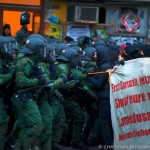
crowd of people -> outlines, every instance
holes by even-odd
[[[74,149],[89,150],[93,147],[98,147],[98,145],[113,145],[113,130],[111,121],[109,89],[110,89],[108,80],[109,76],[107,70],[110,69],[114,70],[115,66],[124,65],[124,61],[134,59],[145,57],[149,57],[149,45],[141,44],[134,45],[127,43],[117,46],[114,40],[110,38],[102,40],[95,40],[89,37],[84,36],[80,37],[75,41],[70,37],[65,37],[63,43],[54,38],[45,35],[35,34],[28,35],[26,31],[22,29],[17,32],[14,39],[9,31],[10,28],[7,24],[4,29],[3,36],[0,36],[0,105],[0,150],[32,150],[36,149],[45,150],[68,150]]]

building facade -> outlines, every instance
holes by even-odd
[[[79,36],[84,35],[90,36],[94,38],[102,38],[111,37],[115,39],[118,44],[125,42],[129,42],[133,43],[140,42],[145,42],[150,41],[150,14],[149,16],[150,8],[150,0],[88,0],[28,0],[10,0],[8,1],[4,0],[0,0],[0,21],[2,22],[0,25],[0,32],[2,35],[3,25],[6,24],[10,24],[12,29],[12,35],[14,36],[16,32],[21,28],[20,23],[20,16],[21,12],[26,11],[30,12],[30,23],[28,27],[29,32],[34,33],[47,34],[45,35],[53,36],[62,40],[66,35],[71,36],[75,39]]]
[[[119,44],[123,42],[129,42],[134,43],[141,42],[145,42],[149,41],[150,37],[150,18],[149,14],[150,8],[150,1],[148,0],[92,0],[53,0],[52,13],[58,17],[63,29],[62,32],[63,36],[67,35],[76,37],[83,34],[88,35],[94,37],[104,38],[108,36],[114,38],[117,42]],[[66,9],[63,11],[59,11],[64,5]]]
[[[3,25],[8,24],[10,24],[11,28],[12,35],[14,36],[17,31],[21,28],[20,21],[20,17],[22,12],[26,11],[30,13],[30,23],[28,26],[28,28],[29,32],[34,33],[43,33],[44,27],[44,14],[41,12],[44,12],[44,8],[45,2],[42,0],[14,0],[16,1],[12,0],[7,1],[5,0],[0,0],[0,23],[1,21],[0,28],[0,32],[2,35]]]

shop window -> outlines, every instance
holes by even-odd
[[[105,25],[106,17],[106,8],[100,8],[99,11],[99,23],[104,23]]]
[[[22,26],[20,24],[20,18],[21,12],[19,11],[3,11],[3,25],[6,24],[10,24],[11,28],[11,32],[12,36],[15,36],[16,32],[21,29]],[[28,30],[31,34],[33,29],[32,26],[33,16],[33,12],[30,12],[30,23],[28,26],[27,24]]]
[[[40,32],[40,16],[34,16],[34,29],[33,27],[34,31],[32,32],[39,34]]]
[[[74,22],[75,18],[75,6],[74,5],[70,5],[68,6],[67,15],[67,21],[70,22]]]

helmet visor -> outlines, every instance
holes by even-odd
[[[47,53],[46,48],[46,44],[45,46],[41,46],[39,47],[39,51],[38,55],[43,56],[45,59],[46,57],[46,51]]]
[[[4,53],[11,54],[12,54],[11,44],[9,43],[2,43],[1,45],[0,43],[1,51],[3,51]]]
[[[51,50],[49,53],[50,59],[54,61],[56,61],[56,57],[55,50]]]
[[[14,41],[10,43],[12,43],[12,44],[17,46],[17,41]]]

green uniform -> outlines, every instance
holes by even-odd
[[[33,69],[36,63],[35,62],[30,55],[30,59],[29,57],[24,57],[20,59],[16,62],[16,77],[15,81],[17,89],[17,95],[15,95],[14,102],[15,103],[18,115],[18,122],[20,130],[19,136],[16,145],[16,149],[23,150],[27,150],[32,147],[33,144],[36,143],[38,137],[39,137],[43,130],[44,125],[43,124],[42,119],[37,103],[38,93],[37,95],[36,90],[32,90],[24,92],[20,92],[19,94],[19,90],[25,89],[31,87],[37,86],[38,84],[38,79],[37,77],[33,75],[36,70]]]
[[[52,130],[52,142],[55,143],[60,143],[60,141],[61,141],[64,130],[66,127],[66,116],[64,111],[64,107],[63,106],[61,101],[60,103],[60,100],[55,98],[55,99],[51,106],[52,108],[53,119]]]
[[[51,150],[51,144],[52,128],[52,109],[50,104],[48,100],[48,95],[49,91],[46,91],[43,89],[42,88],[39,99],[38,100],[38,105],[39,109],[42,119],[44,125],[44,129],[40,136],[39,140],[40,146],[42,150]],[[48,64],[44,63],[39,63],[38,65],[41,69],[41,71],[46,74],[47,74],[47,77],[50,77],[50,69]]]
[[[20,129],[19,125],[20,126],[18,123],[18,112],[16,110],[16,105],[15,100],[14,102],[15,97],[11,97],[11,98],[13,105],[13,109],[14,107],[13,111],[15,119],[15,122],[11,132],[10,137],[12,144],[15,144],[19,134]],[[15,63],[14,61],[15,65],[16,65],[16,64],[21,58],[26,57],[26,53],[23,53],[19,52],[16,57],[15,59]]]
[[[62,138],[63,133],[66,126],[66,116],[64,110],[64,108],[62,102],[59,98],[53,97],[53,100],[51,104],[52,112],[53,116],[52,123],[52,141],[54,149],[56,147],[58,147],[59,149],[59,144]],[[66,76],[66,72],[63,67],[61,69],[57,69],[57,73],[56,74],[57,78],[53,79],[55,80],[54,83],[54,88],[59,89],[62,85],[64,83],[60,76],[59,77],[60,72],[64,72],[63,71],[65,72],[61,74],[63,75]]]
[[[91,133],[93,134],[93,133],[95,134],[92,129],[93,129],[94,125],[94,123],[97,117],[98,117],[97,114],[98,111],[97,110],[98,105],[96,99],[97,99],[97,95],[95,90],[94,88],[88,81],[87,75],[84,73],[82,72],[90,72],[96,67],[96,63],[91,61],[90,61],[86,63],[86,68],[72,69],[71,68],[71,72],[73,79],[78,80],[80,80],[80,83],[78,87],[77,85],[74,91],[74,97],[78,103],[82,108],[85,108],[85,115],[86,113],[88,118],[84,128],[82,138],[83,142],[86,143],[88,138]]]
[[[81,108],[78,103],[77,103],[72,95],[73,89],[73,87],[76,85],[69,85],[67,86],[62,89],[61,90],[63,95],[65,99],[63,104],[67,118],[71,118],[73,121],[73,125],[72,142],[71,140],[73,146],[74,145],[78,145],[80,143],[81,139],[81,131],[83,126],[84,120],[84,114]],[[65,75],[69,80],[69,77],[71,73],[71,68],[69,64],[70,63],[59,63],[57,67],[56,73],[58,77],[62,75]]]
[[[1,113],[0,118],[0,150],[3,150],[4,144],[6,139],[6,135],[8,123],[8,119],[5,108],[3,99],[3,95],[5,90],[5,88],[7,85],[11,80],[13,76],[13,73],[12,73],[8,71],[11,68],[6,68],[7,64],[8,65],[5,61],[6,60],[0,59],[0,88],[1,86],[0,95],[0,115]],[[12,65],[11,67],[13,67]]]

